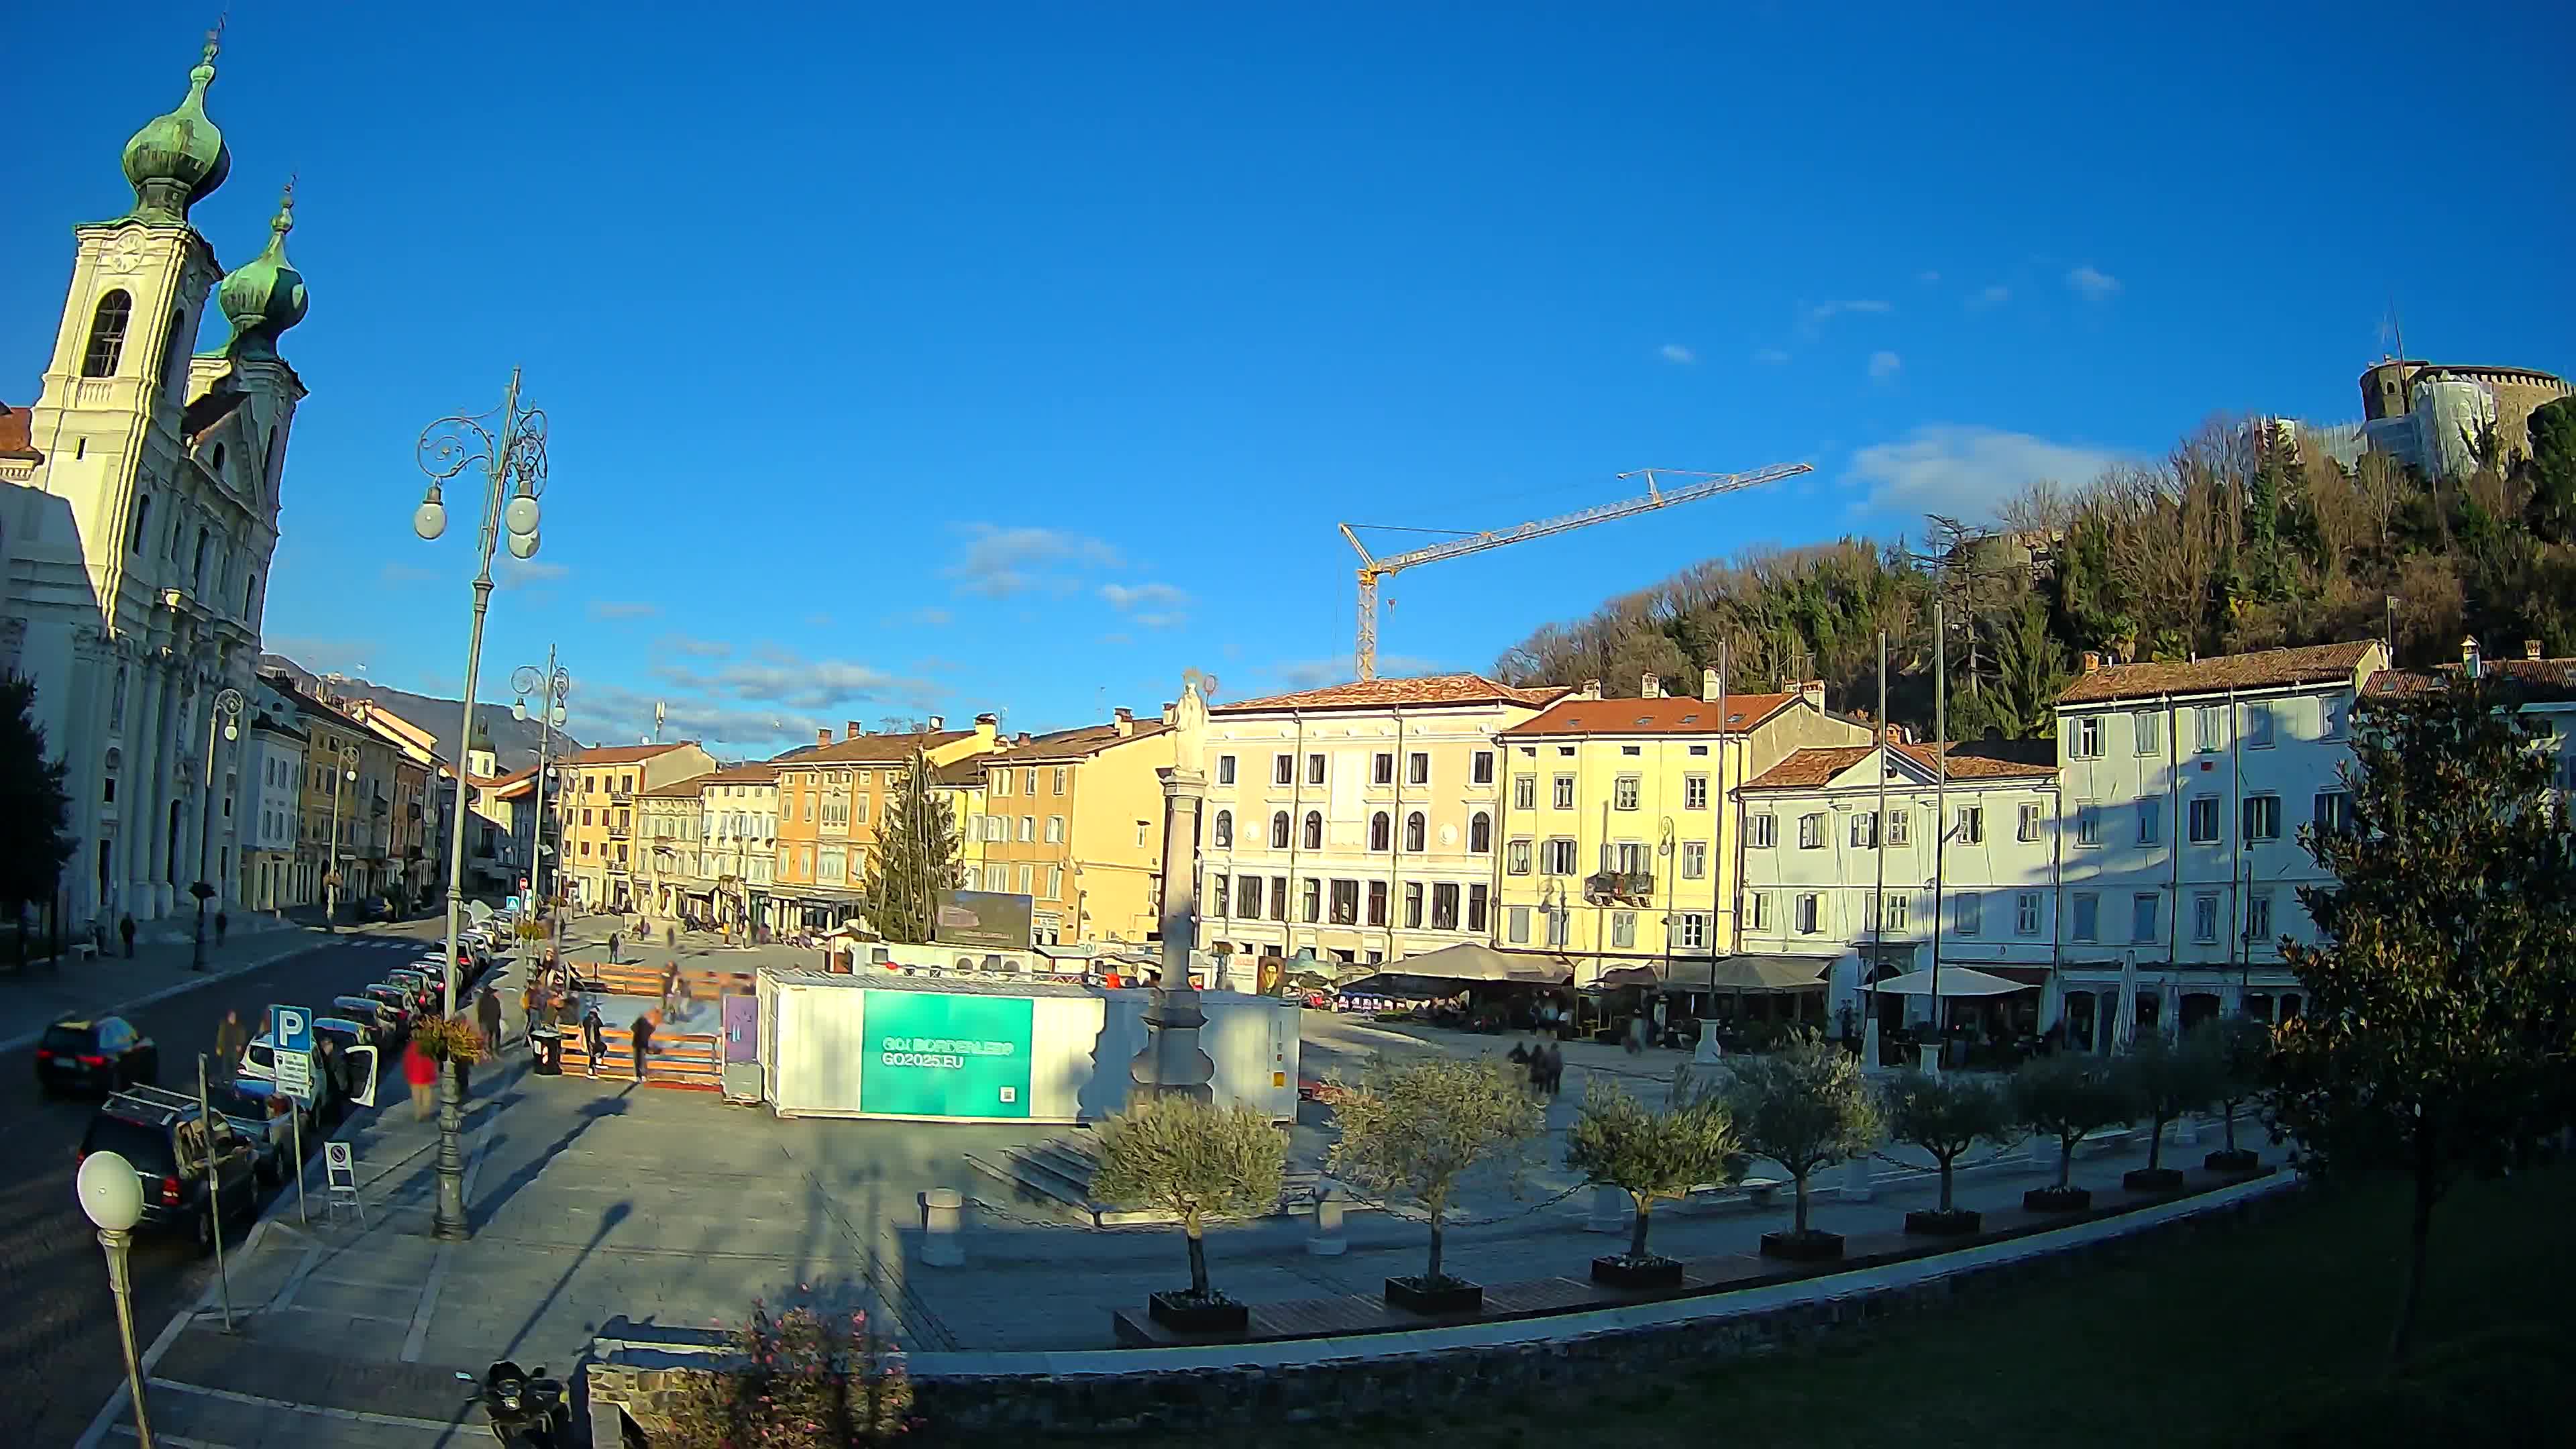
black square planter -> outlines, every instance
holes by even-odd
[[[2027,1190],[2022,1199],[2024,1210],[2036,1213],[2062,1213],[2086,1211],[2091,1207],[2090,1190],[2079,1187],[2070,1186],[2065,1188],[2052,1187]]]
[[[1416,1275],[1384,1279],[1384,1299],[1389,1305],[1419,1314],[1439,1316],[1472,1314],[1481,1311],[1483,1289],[1480,1285],[1462,1280],[1446,1278],[1429,1284]]]
[[[1220,1296],[1201,1299],[1185,1291],[1153,1292],[1149,1298],[1149,1317],[1175,1333],[1212,1335],[1244,1333],[1248,1328],[1248,1306]]]
[[[1616,1288],[1643,1290],[1677,1288],[1683,1282],[1684,1264],[1679,1260],[1649,1255],[1642,1258],[1631,1258],[1625,1255],[1596,1256],[1591,1262],[1591,1281]]]
[[[1844,1241],[1840,1234],[1811,1229],[1804,1233],[1789,1231],[1768,1232],[1761,1235],[1760,1252],[1762,1256],[1796,1262],[1838,1261],[1843,1255]]]
[[[2227,1150],[2223,1149],[2208,1154],[2204,1160],[2205,1169],[2213,1173],[2236,1174],[2255,1172],[2261,1165],[2260,1154],[2248,1149]]]
[[[1954,1236],[1973,1234],[1981,1229],[1981,1214],[1973,1210],[1959,1209],[1946,1212],[1937,1209],[1907,1211],[1904,1220],[1904,1231],[1910,1234]]]
[[[2135,1192],[2164,1192],[2176,1190],[2183,1184],[2183,1173],[2178,1169],[2158,1167],[2134,1169],[2124,1174],[2122,1180],[2124,1189]]]

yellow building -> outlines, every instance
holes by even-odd
[[[1507,779],[1501,802],[1500,906],[1492,937],[1500,949],[1562,958],[1573,966],[1577,986],[1622,966],[1649,966],[1680,981],[1736,949],[1740,850],[1731,806],[1733,790],[1799,748],[1867,741],[1867,727],[1824,712],[1820,684],[1795,693],[1722,694],[1713,670],[1703,677],[1704,698],[1664,695],[1658,678],[1646,676],[1643,698],[1600,699],[1597,681],[1498,735]]]
[[[1110,722],[1032,737],[977,760],[985,776],[982,810],[960,820],[977,853],[970,885],[988,891],[1031,897],[1033,933],[1038,944],[1158,941],[1163,805],[1159,774],[1173,765],[1173,738],[1169,720],[1140,723],[1123,707]]]
[[[923,730],[872,734],[849,721],[839,742],[820,730],[815,746],[776,759],[778,800],[774,874],[778,926],[826,928],[861,915],[861,887],[878,830],[916,752],[923,756],[935,774],[941,768],[999,748],[996,715],[978,715],[971,730],[949,731],[935,715]]]
[[[966,889],[981,889],[985,859],[982,818],[986,811],[987,778],[979,757],[971,757],[933,768],[931,784],[934,795],[948,805],[959,843],[961,874]]]
[[[635,822],[637,793],[715,770],[715,760],[694,741],[673,744],[583,748],[571,752],[558,769],[561,794],[553,799],[561,824],[562,880],[577,908],[590,911],[631,911],[643,897],[637,881]]]

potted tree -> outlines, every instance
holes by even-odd
[[[1935,1209],[1908,1211],[1904,1229],[1910,1233],[1956,1235],[1976,1232],[1981,1227],[1981,1214],[1954,1206],[1954,1171],[1957,1160],[1980,1142],[2001,1142],[2017,1135],[2013,1112],[2003,1093],[1988,1083],[1965,1075],[1906,1072],[1892,1079],[1883,1090],[1883,1107],[1891,1139],[1923,1149],[1933,1157],[1939,1170],[1939,1202]]]
[[[2032,1212],[2076,1212],[2090,1208],[2090,1191],[2071,1184],[2071,1164],[2076,1145],[2097,1130],[2134,1121],[2137,1113],[2125,1082],[2106,1063],[2084,1054],[2062,1052],[2028,1061],[2015,1072],[2008,1090],[2012,1113],[2022,1127],[2056,1142],[2060,1151],[2055,1185],[2024,1192],[2023,1207]]]
[[[2250,1173],[2260,1166],[2259,1153],[2238,1147],[2234,1121],[2238,1108],[2253,1100],[2263,1087],[2272,1048],[2272,1034],[2269,1025],[2246,1015],[2213,1019],[2196,1030],[2206,1034],[2204,1045],[2214,1064],[2213,1103],[2221,1113],[2225,1147],[2206,1155],[2203,1166],[2214,1173]]]
[[[1812,1031],[1799,1031],[1771,1054],[1730,1058],[1731,1071],[1718,1093],[1747,1152],[1775,1161],[1790,1174],[1796,1191],[1792,1230],[1762,1234],[1760,1251],[1766,1256],[1809,1262],[1841,1257],[1842,1236],[1810,1227],[1811,1179],[1817,1171],[1871,1151],[1880,1133],[1879,1113],[1857,1062]]]
[[[1262,1115],[1241,1107],[1219,1108],[1186,1096],[1152,1096],[1105,1122],[1098,1133],[1098,1166],[1090,1191],[1104,1203],[1131,1208],[1158,1207],[1180,1216],[1188,1248],[1192,1284],[1186,1292],[1161,1291],[1149,1295],[1149,1316],[1176,1332],[1199,1334],[1241,1333],[1248,1325],[1248,1309],[1210,1287],[1203,1232],[1210,1215],[1249,1215],[1273,1211],[1280,1201],[1285,1152],[1282,1136]]]
[[[1625,1254],[1596,1256],[1590,1268],[1593,1281],[1624,1288],[1677,1287],[1683,1275],[1680,1261],[1647,1252],[1651,1208],[1658,1199],[1681,1199],[1696,1185],[1729,1181],[1740,1174],[1741,1159],[1734,1129],[1721,1102],[1712,1096],[1692,1097],[1685,1076],[1677,1072],[1666,1108],[1649,1109],[1607,1075],[1592,1077],[1567,1140],[1565,1165],[1583,1174],[1588,1184],[1616,1187],[1628,1193],[1634,1208],[1631,1238]]]
[[[2123,1186],[2132,1191],[2169,1191],[2182,1185],[2182,1172],[2161,1164],[2161,1146],[2166,1126],[2184,1113],[2207,1106],[2215,1094],[2218,1070],[2207,1039],[2197,1032],[2179,1041],[2158,1033],[2141,1040],[2119,1064],[2140,1114],[2152,1123],[2148,1165],[2123,1174]]]
[[[1482,1286],[1446,1275],[1442,1260],[1446,1214],[1458,1191],[1476,1177],[1499,1178],[1516,1188],[1529,1143],[1543,1128],[1543,1108],[1527,1087],[1526,1076],[1499,1059],[1465,1061],[1440,1056],[1399,1061],[1373,1060],[1356,1085],[1328,1084],[1323,1099],[1335,1109],[1340,1135],[1328,1152],[1327,1167],[1334,1175],[1383,1198],[1416,1206],[1426,1215],[1430,1233],[1427,1265],[1422,1275],[1389,1277],[1383,1285],[1387,1303],[1428,1314],[1475,1313],[1481,1306]]]

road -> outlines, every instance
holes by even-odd
[[[0,1054],[0,1101],[13,1105],[0,1186],[0,1281],[9,1285],[7,1311],[0,1324],[0,1417],[21,1426],[4,1437],[12,1444],[51,1446],[73,1443],[117,1384],[123,1372],[101,1250],[74,1197],[75,1153],[96,1104],[79,1100],[47,1101],[35,1087],[31,1047]],[[211,1050],[217,1025],[228,1007],[255,1024],[272,1001],[319,1006],[408,962],[435,927],[426,923],[402,928],[400,948],[383,937],[349,936],[259,969],[154,1003],[127,1016],[161,1045],[162,1081],[173,1088],[194,1084],[196,1053]],[[132,1256],[138,1346],[144,1346],[212,1280],[213,1261],[198,1259],[183,1242],[138,1238]],[[404,1095],[399,1070],[389,1062],[390,1091],[380,1088],[379,1102]]]

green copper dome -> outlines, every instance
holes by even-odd
[[[285,241],[293,226],[293,189],[291,181],[284,191],[268,245],[257,257],[225,276],[218,289],[218,302],[235,329],[230,350],[237,356],[274,356],[278,336],[304,318],[309,302],[305,281],[286,256]]]
[[[136,192],[136,206],[130,215],[141,220],[185,224],[188,207],[213,191],[224,181],[230,166],[229,148],[204,109],[205,94],[214,77],[218,45],[210,37],[199,65],[190,72],[190,91],[176,109],[147,123],[129,140],[122,155],[123,170]]]

